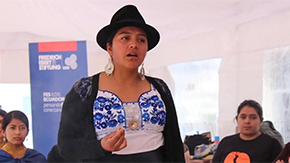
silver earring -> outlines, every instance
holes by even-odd
[[[113,73],[114,69],[114,66],[112,62],[112,57],[109,57],[108,62],[105,67],[105,72],[107,76],[109,76]]]
[[[145,78],[145,74],[144,63],[142,63],[139,75],[140,75],[141,80],[144,80]]]

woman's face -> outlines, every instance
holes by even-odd
[[[134,69],[138,69],[138,68],[141,64],[145,58],[148,47],[148,44],[146,34],[141,28],[130,26],[126,27],[124,27],[118,30],[118,31],[115,35],[112,42],[112,45],[108,44],[107,45],[107,50],[110,56],[113,58],[114,66],[118,68]]]
[[[237,120],[241,136],[250,137],[252,137],[256,135],[260,134],[259,130],[261,123],[262,123],[260,118],[256,110],[252,107],[248,106],[244,106],[241,110],[239,114],[238,115]]]
[[[28,133],[28,130],[26,126],[21,120],[12,118],[12,120],[7,126],[5,131],[3,131],[6,138],[8,142],[9,143],[15,145],[22,145]]]

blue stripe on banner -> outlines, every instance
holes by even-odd
[[[73,46],[72,42],[62,42],[44,43],[30,43],[29,46],[30,72],[31,94],[32,116],[33,141],[35,149],[47,156],[48,153],[52,146],[57,143],[57,136],[62,106],[65,96],[77,80],[88,75],[87,68],[87,60],[86,41],[77,41],[77,48],[73,47],[69,48],[69,43]],[[63,51],[62,45],[66,46],[67,51]],[[39,46],[46,50],[39,50]],[[54,47],[49,47],[50,45]],[[75,51],[71,50],[75,49]]]

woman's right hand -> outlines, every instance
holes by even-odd
[[[125,136],[125,130],[123,128],[119,128],[114,132],[110,134],[107,135],[101,139],[101,145],[104,150],[112,152],[114,151],[118,151],[126,147],[127,146],[127,142]]]

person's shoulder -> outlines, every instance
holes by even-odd
[[[0,162],[8,162],[12,160],[14,160],[14,158],[9,154],[5,151],[1,149],[0,150]]]
[[[8,153],[7,152],[0,148],[0,155],[4,154]]]
[[[262,133],[261,134],[258,138],[264,142],[268,142],[274,144],[280,144],[278,140],[275,138],[269,135]]]
[[[224,137],[223,139],[227,139],[238,138],[239,137],[239,133],[230,135]]]
[[[146,76],[146,79],[150,81],[162,82],[165,83],[164,80],[161,79],[161,78],[150,76]]]
[[[270,139],[268,140],[276,139],[274,138],[270,135],[269,134],[261,133],[262,134],[258,137],[265,139]]]
[[[158,87],[162,89],[164,92],[169,93],[170,93],[170,90],[165,81],[160,78],[150,76],[146,76],[146,78],[154,87],[158,89]]]
[[[37,159],[37,160],[41,161],[41,160],[45,162],[46,160],[47,162],[45,155],[38,151],[34,149],[28,148],[27,147],[26,157],[33,158]]]
[[[27,152],[30,153],[39,154],[45,156],[43,154],[36,150],[35,149],[27,148]]]
[[[224,137],[221,141],[221,143],[225,143],[235,141],[239,139],[239,134],[232,134],[234,135],[229,135]]]
[[[93,80],[97,78],[99,74],[94,74],[96,75],[85,77],[84,77],[75,82],[74,86],[73,84],[73,89],[80,97],[80,98],[84,99],[88,97],[91,94],[92,90]]]
[[[91,85],[92,84],[93,76],[87,76],[89,77],[84,77],[76,81],[73,86],[75,90],[76,89],[82,89],[87,87]]]

